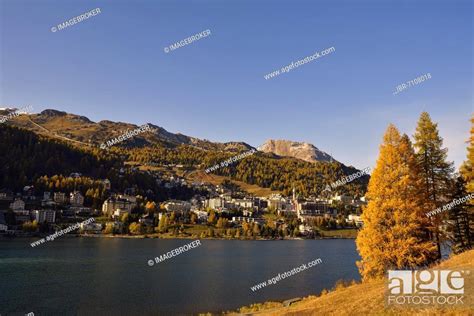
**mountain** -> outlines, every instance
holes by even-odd
[[[203,172],[212,166],[219,166],[208,173],[208,177],[218,176],[290,195],[294,187],[301,196],[317,196],[331,183],[358,171],[337,161],[311,144],[277,140],[271,140],[262,146],[259,151],[235,159],[239,154],[254,148],[244,142],[217,143],[167,131],[160,126],[149,124],[150,129],[114,145],[108,150],[102,150],[101,144],[140,127],[133,124],[105,120],[98,122],[91,121],[86,117],[50,109],[37,114],[27,114],[13,117],[5,123],[0,124],[0,131],[4,128],[18,128],[37,135],[39,140],[32,144],[31,136],[22,136],[25,140],[17,143],[15,133],[6,132],[0,140],[0,144],[10,144],[3,147],[4,153],[0,152],[0,160],[9,161],[27,144],[31,150],[15,161],[14,167],[9,167],[8,180],[23,170],[22,166],[29,165],[29,171],[19,177],[17,186],[27,185],[45,175],[49,176],[60,175],[67,176],[80,161],[78,171],[94,179],[114,176],[107,173],[111,170],[110,166],[101,166],[103,160],[113,160],[114,170],[128,169],[132,164],[145,168],[138,171],[131,171],[130,177],[135,173],[148,172],[151,167],[153,172],[180,175]],[[361,197],[365,192],[369,177],[367,175],[338,188],[337,192]],[[118,174],[115,187],[126,187],[126,183],[138,183],[134,180],[123,181]],[[53,142],[63,145],[51,153],[49,149]],[[149,188],[148,180],[140,180],[138,186]],[[37,146],[44,153],[40,156],[34,153]],[[155,194],[165,195],[160,189]],[[13,156],[7,153],[11,146]],[[0,170],[1,175],[8,170]],[[10,145],[16,143],[19,147]],[[48,138],[48,142],[41,141]]]
[[[266,141],[263,145],[259,147],[260,150],[267,153],[273,153],[280,156],[284,156],[291,157],[303,160],[309,162],[327,162],[336,161],[333,157],[309,143],[303,142],[298,142],[286,140],[271,140]]]
[[[105,120],[98,122],[93,122],[86,117],[52,109],[47,109],[38,114],[23,115],[10,121],[12,125],[26,129],[42,135],[88,146],[98,146],[106,141],[117,137],[127,132],[137,128],[140,126],[128,123]],[[238,152],[254,148],[243,142],[236,142],[220,143],[203,140],[178,133],[172,133],[159,126],[149,123],[150,128],[149,132],[141,133],[126,141],[120,144],[130,147],[138,147],[158,145],[172,148],[183,144],[193,146],[205,150]]]
[[[33,132],[0,123],[0,189],[6,189],[19,192],[27,185],[31,185],[40,192],[45,191],[55,191],[70,192],[77,189],[91,202],[94,208],[100,208],[106,196],[102,180],[107,178],[116,192],[122,192],[126,189],[131,187],[135,188],[137,194],[153,199],[161,200],[172,199],[189,199],[199,192],[192,188],[185,186],[169,188],[156,179],[160,178],[144,172],[134,172],[124,164],[119,155],[96,148],[92,150],[83,148],[60,141],[40,136]],[[70,174],[80,174],[80,176],[72,178]]]

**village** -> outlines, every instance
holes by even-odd
[[[208,193],[194,196],[188,200],[170,200],[159,202],[149,201],[136,194],[133,188],[118,192],[114,191],[108,178],[101,181],[108,194],[100,209],[95,209],[85,203],[84,195],[78,189],[71,192],[37,192],[33,186],[25,186],[22,192],[13,192],[3,188],[0,192],[0,234],[4,236],[32,236],[53,233],[74,223],[82,222],[89,218],[95,218],[93,222],[81,223],[80,230],[71,234],[100,235],[143,235],[160,233],[171,236],[226,237],[231,238],[254,237],[274,238],[297,237],[309,238],[318,237],[318,230],[357,229],[363,225],[360,217],[361,207],[366,204],[366,199],[324,192],[318,197],[299,197],[294,188],[292,196],[273,194],[264,197],[254,196],[240,190],[230,189],[222,185],[212,185],[208,183],[189,183],[183,178],[172,176],[159,182],[169,189],[178,186],[191,186]],[[191,227],[190,231],[185,230]]]

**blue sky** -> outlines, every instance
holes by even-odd
[[[383,133],[389,123],[393,123],[403,132],[412,135],[421,111],[428,111],[436,122],[449,150],[449,158],[459,164],[465,159],[470,117],[473,111],[473,34],[471,1],[298,1],[282,0],[205,1],[80,1],[0,0],[1,40],[0,105],[20,107],[32,104],[35,112],[52,108],[86,116],[95,121],[106,119],[142,124],[149,121],[170,131],[215,141],[244,141],[256,147],[269,138],[311,142],[341,162],[361,168],[375,164]],[[333,46],[336,52],[266,81],[263,76],[300,59]],[[50,32],[52,27],[95,8],[100,8],[101,14],[57,32]],[[166,54],[165,47],[207,29],[211,30],[210,36]],[[396,95],[395,86],[429,72],[433,78]]]

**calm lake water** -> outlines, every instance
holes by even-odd
[[[282,300],[318,293],[325,288],[331,288],[338,279],[360,279],[355,263],[359,259],[354,240],[345,239],[321,240],[263,241],[201,240],[201,246],[153,266],[148,266],[148,260],[190,242],[185,240],[84,238],[61,238],[33,248],[28,244],[37,239],[24,239],[0,240],[0,315],[24,315],[30,311],[38,315],[189,315],[201,312],[231,310],[248,304],[270,300]],[[320,257],[323,263],[254,292],[249,287]]]

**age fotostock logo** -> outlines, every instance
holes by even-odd
[[[457,270],[420,270],[416,271],[408,270],[389,270],[388,275],[388,283],[387,304],[400,306],[404,305],[415,306],[432,305],[436,304],[443,305],[459,305],[464,304],[464,297],[465,277],[469,275],[471,271]]]

